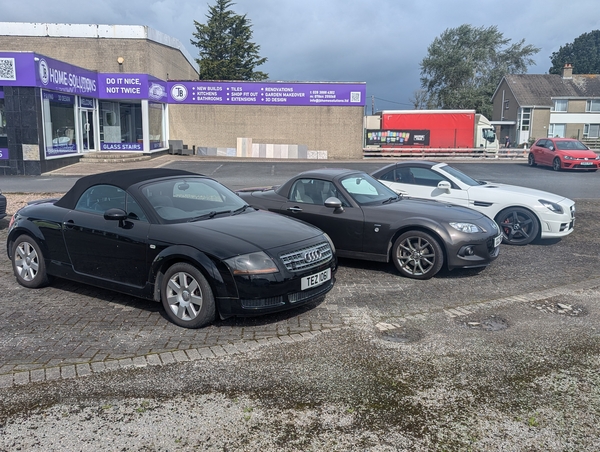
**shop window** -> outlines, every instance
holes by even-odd
[[[142,119],[141,102],[101,102],[100,109],[100,123],[101,145],[101,150],[143,150],[143,138]]]
[[[77,153],[75,125],[75,96],[67,94],[46,91],[42,91],[44,127],[45,151],[47,157],[51,157],[69,154]]]
[[[159,103],[149,102],[148,105],[148,125],[150,145],[151,150],[157,149],[165,147],[164,130],[164,104]]]

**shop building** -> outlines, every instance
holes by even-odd
[[[178,41],[147,27],[127,26],[0,23],[0,174],[39,174],[77,162],[84,155],[95,152],[133,153],[151,155],[167,152],[170,140],[177,140],[203,154],[262,158],[360,158],[362,154],[362,123],[366,87],[364,83],[282,82],[200,82],[192,59]]]

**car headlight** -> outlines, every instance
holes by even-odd
[[[538,200],[542,205],[550,210],[555,213],[562,214],[563,210],[561,206],[555,203],[548,201],[540,199],[541,200]]]
[[[450,226],[459,231],[466,233],[475,233],[484,232],[484,230],[478,226],[472,223],[454,222],[449,222]]]
[[[225,260],[226,264],[232,269],[234,275],[251,275],[262,274],[277,273],[279,270],[271,258],[265,253],[261,251],[233,257]]]
[[[565,155],[562,157],[566,160],[575,160],[575,158],[571,156],[567,155]]]

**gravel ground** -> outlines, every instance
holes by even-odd
[[[193,451],[309,451],[334,450],[409,451],[600,451],[600,285],[596,231],[600,202],[580,202],[577,232],[562,241],[565,249],[590,261],[590,277],[599,282],[580,288],[573,284],[565,294],[536,300],[492,299],[468,307],[471,315],[453,318],[438,310],[412,319],[385,331],[379,327],[368,306],[369,293],[364,293],[365,307],[353,314],[358,320],[350,326],[290,344],[275,344],[235,355],[192,362],[100,373],[87,377],[0,389],[0,451]],[[459,280],[465,291],[476,290],[478,274]],[[544,272],[542,261],[537,269],[523,268],[523,262],[514,261],[514,272]],[[514,295],[507,280],[497,282],[506,286],[506,298]],[[561,259],[552,255],[553,246],[546,247],[550,259]]]

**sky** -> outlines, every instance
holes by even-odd
[[[378,0],[234,0],[231,10],[250,19],[253,33],[252,41],[260,46],[260,56],[268,58],[267,62],[256,69],[269,74],[269,80],[323,82],[365,82],[367,91],[366,113],[386,109],[413,109],[411,99],[420,87],[420,63],[427,54],[427,47],[445,30],[467,24],[477,27],[497,26],[499,31],[513,43],[522,40],[541,49],[534,57],[536,64],[529,68],[529,73],[549,73],[551,54],[584,33],[600,29],[600,17],[597,0]],[[194,59],[199,51],[190,42],[195,31],[194,21],[206,23],[209,6],[215,5],[216,0],[52,0],[0,0],[0,22],[22,22],[127,25],[145,25],[178,39]]]

